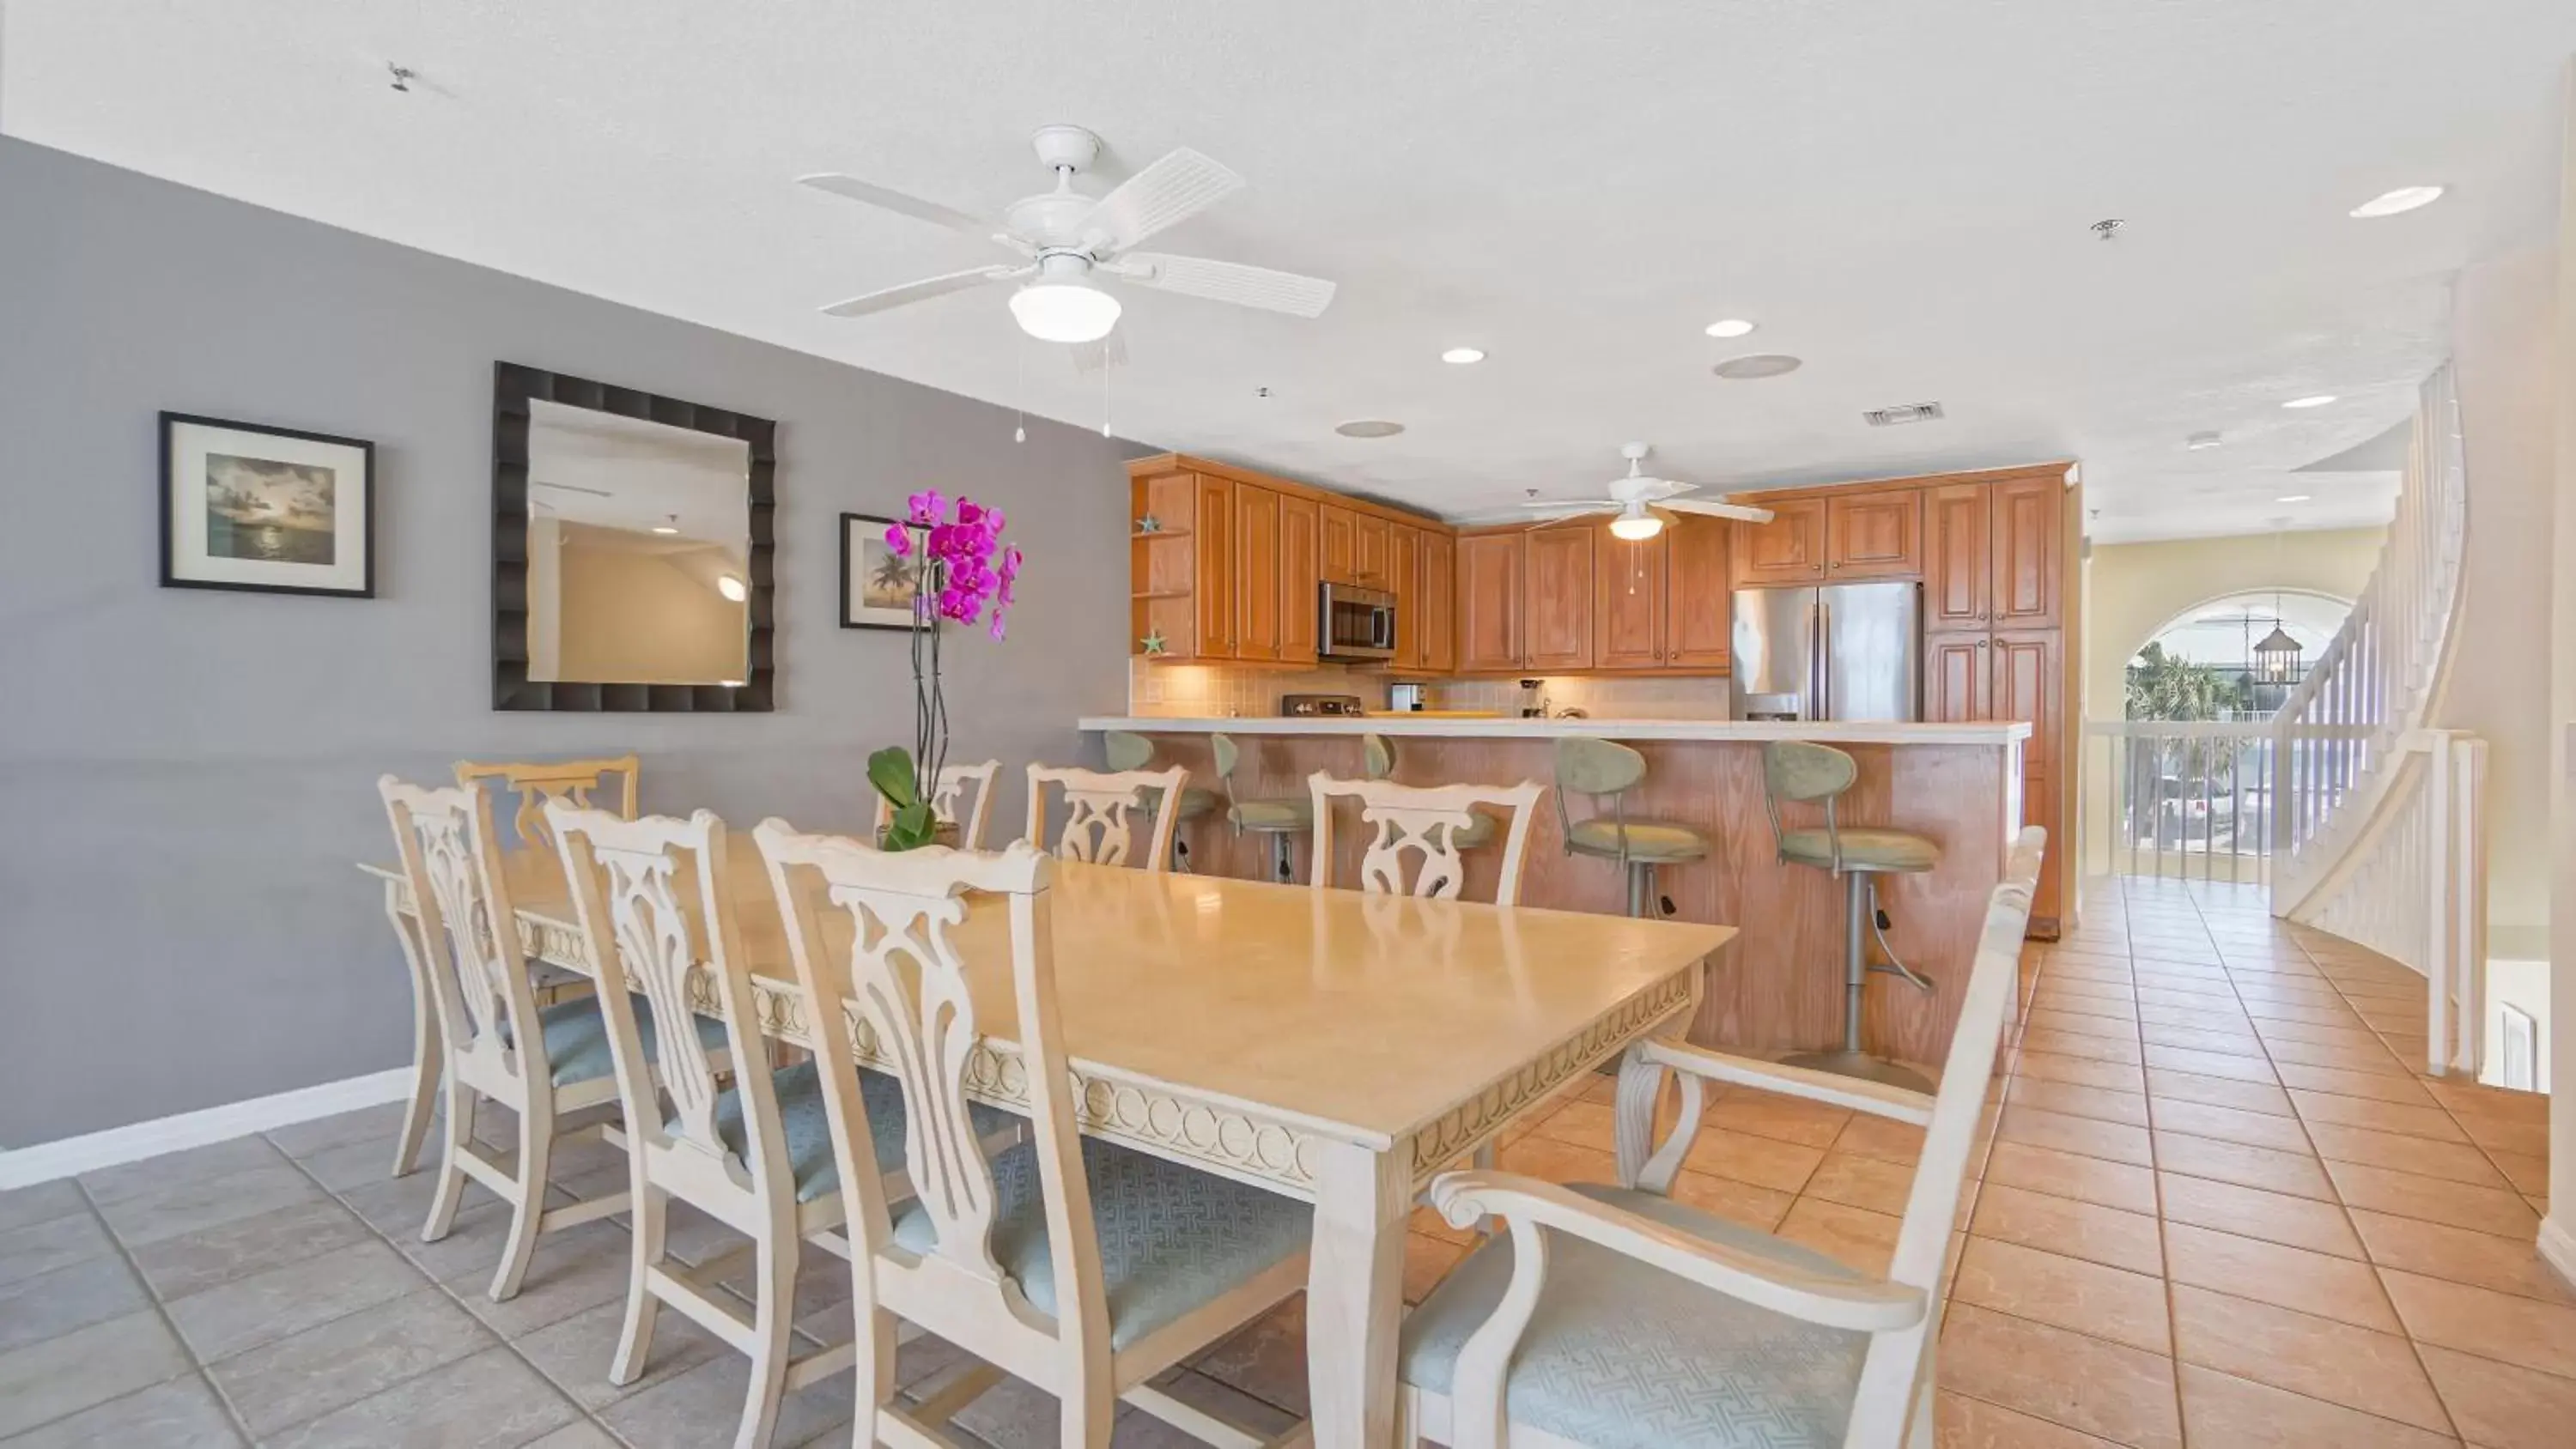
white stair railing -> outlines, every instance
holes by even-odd
[[[2259,886],[2268,880],[2276,829],[2272,815],[2274,725],[2268,721],[2103,720],[2086,722],[2078,777],[2081,860],[2087,875],[2135,876]]]
[[[2465,468],[2454,374],[2447,364],[2423,384],[2397,510],[2375,570],[2340,630],[2275,716],[2273,913],[2307,921],[2321,908],[2320,892],[2353,870],[2352,851],[2366,839],[2383,839],[2374,826],[2403,770],[2399,742],[2423,726],[2447,656],[2456,609],[2467,518]]]

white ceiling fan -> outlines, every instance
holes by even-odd
[[[1175,149],[1097,200],[1074,189],[1074,178],[1097,160],[1100,138],[1078,125],[1040,127],[1032,139],[1039,158],[1056,175],[1056,189],[1014,202],[998,222],[838,173],[818,173],[797,178],[802,185],[993,241],[1025,258],[1021,263],[985,266],[870,292],[822,308],[830,316],[858,316],[988,284],[1025,280],[1009,301],[1022,330],[1044,341],[1095,342],[1113,330],[1122,309],[1114,296],[1094,285],[1095,277],[1310,318],[1320,315],[1334,298],[1334,282],[1231,262],[1133,251],[1139,243],[1213,205],[1245,184],[1239,175],[1192,149]]]
[[[1642,463],[1652,450],[1647,443],[1629,442],[1620,449],[1630,466],[1627,475],[1609,480],[1606,499],[1534,500],[1521,506],[1550,514],[1539,523],[1595,514],[1617,514],[1609,526],[1613,535],[1630,541],[1656,537],[1672,513],[1691,513],[1757,523],[1769,523],[1774,515],[1766,509],[1717,501],[1685,499],[1682,495],[1699,492],[1698,484],[1644,475]]]

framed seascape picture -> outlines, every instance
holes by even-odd
[[[367,441],[167,412],[161,414],[161,584],[170,587],[373,597],[373,444]]]
[[[912,561],[896,554],[886,541],[886,531],[896,523],[893,518],[855,513],[841,514],[842,627],[911,630],[916,590]],[[925,530],[914,529],[918,541]]]

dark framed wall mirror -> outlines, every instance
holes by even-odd
[[[492,549],[494,707],[503,711],[765,712],[774,708],[773,575],[775,488],[774,421],[516,364],[500,363],[495,375]]]

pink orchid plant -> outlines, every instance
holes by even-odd
[[[883,848],[898,851],[936,843],[939,826],[932,803],[947,747],[948,723],[942,685],[940,643],[945,623],[977,626],[990,609],[989,636],[1003,640],[1023,556],[1019,547],[1002,543],[1004,512],[961,496],[953,500],[934,489],[909,495],[906,520],[888,526],[885,542],[896,557],[910,560],[915,588],[911,639],[916,708],[914,749],[890,746],[869,756],[869,780],[891,805],[891,822],[880,835]]]

